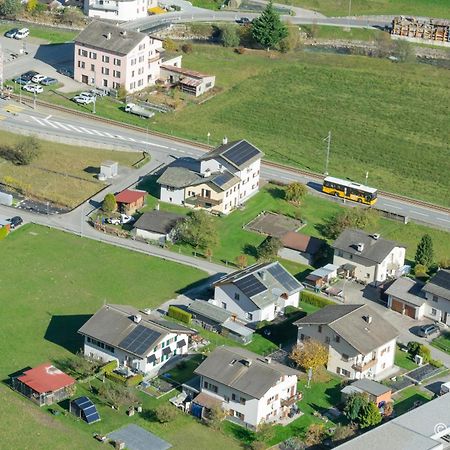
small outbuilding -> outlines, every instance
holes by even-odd
[[[146,191],[126,189],[115,195],[118,211],[123,214],[130,215],[134,214],[136,211],[144,206],[147,193]]]
[[[332,279],[337,277],[338,266],[331,264],[324,265],[325,266],[315,270],[308,275],[305,279],[304,284],[305,284],[315,289],[320,289],[331,281]]]
[[[50,363],[44,363],[34,368],[27,370],[18,376],[12,377],[11,382],[13,388],[36,403],[40,406],[51,405],[66,399],[73,395],[76,380],[55,367]]]
[[[115,177],[118,173],[118,163],[113,161],[105,161],[101,163],[100,172],[99,178],[103,178],[106,179]]]
[[[283,246],[278,253],[281,258],[304,264],[311,265],[317,258],[321,249],[325,244],[324,240],[293,231],[289,231],[280,238]]]
[[[137,237],[147,240],[156,241],[161,244],[163,244],[167,241],[171,241],[173,237],[173,231],[178,222],[184,219],[184,216],[166,211],[155,210],[153,211],[144,213],[139,218],[134,225],[132,233]]]
[[[69,404],[69,410],[71,413],[87,422],[89,424],[102,420],[101,419],[96,407],[92,401],[88,397],[84,396],[73,400]]]
[[[215,76],[201,73],[199,72],[171,65],[160,65],[161,71],[161,78],[162,78],[168,81],[172,84],[178,84],[182,91],[197,97],[212,89],[215,84]]]
[[[356,381],[348,385],[341,390],[342,400],[345,401],[350,395],[358,393],[366,393],[368,396],[370,401],[374,402],[378,407],[382,407],[383,405],[391,401],[392,389],[389,387],[375,381],[365,378],[356,380]]]

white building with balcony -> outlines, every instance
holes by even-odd
[[[84,0],[84,13],[90,17],[101,19],[107,19],[117,21],[129,21],[141,18],[147,17],[149,8],[157,7],[157,0]]]
[[[393,366],[398,334],[397,330],[367,305],[330,305],[295,322],[298,328],[298,344],[300,345],[308,339],[313,339],[320,342],[328,347],[329,353],[327,365],[328,370],[351,379],[370,378],[376,380],[383,379]]]
[[[188,353],[189,339],[196,331],[173,322],[167,321],[144,311],[140,311],[130,305],[105,305],[98,311],[77,331],[84,336],[84,356],[105,362],[116,360],[119,367],[129,369],[133,372],[140,373],[148,377],[155,376],[163,370],[167,363],[178,359]]]

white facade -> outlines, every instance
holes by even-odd
[[[101,19],[108,19],[118,21],[129,21],[141,18],[147,17],[148,13],[148,9],[157,6],[157,0],[152,0],[85,0],[84,5],[84,13],[90,17]]]
[[[450,325],[450,300],[440,296],[425,292],[425,294],[427,301],[424,306],[424,310],[423,315],[429,318],[447,325]]]
[[[179,188],[179,189],[164,185],[160,185],[160,200],[168,203],[172,203],[178,205],[184,205],[185,195],[185,188]]]
[[[394,277],[399,269],[404,266],[405,256],[405,247],[395,247],[392,250],[380,264],[369,260],[361,256],[357,255],[338,249],[334,250],[333,264],[339,266],[350,263],[356,267],[355,272],[355,278],[358,280],[364,281],[369,284],[370,283],[378,284],[385,281],[389,277]]]
[[[84,348],[84,354],[89,357],[105,362],[116,360],[119,366],[126,367],[141,373],[147,376],[154,376],[172,359],[178,355],[183,355],[188,353],[188,335],[182,334],[168,333],[160,342],[155,345],[144,358],[140,358],[119,348],[111,346],[85,335]],[[185,345],[178,348],[178,342],[184,341]]]
[[[280,377],[279,381],[273,386],[259,399],[244,394],[214,380],[203,376],[201,378],[201,391],[206,393],[213,398],[219,399],[222,403],[222,408],[230,415],[256,429],[263,422],[277,422],[287,411],[286,407],[281,405],[283,400],[289,400],[297,394],[297,376],[293,375],[289,376],[285,375]]]
[[[302,342],[306,339],[310,338],[320,342],[328,346],[329,352],[327,367],[329,371],[346,377],[352,379],[358,379],[365,378],[378,379],[381,374],[393,367],[396,347],[396,339],[391,340],[367,354],[362,354],[351,345],[339,336],[327,325],[310,324],[299,327],[298,334],[298,343]]]
[[[264,308],[260,308],[236,286],[231,283],[215,286],[214,297],[214,301],[215,305],[221,307],[234,314],[239,318],[247,322],[258,322],[264,320],[270,321],[274,320],[278,312],[283,311],[286,306],[293,306],[298,307],[300,293],[296,292],[286,297],[282,296],[278,297],[277,301],[266,306]]]

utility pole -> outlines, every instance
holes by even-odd
[[[35,111],[36,107],[36,91],[33,91],[33,108]]]
[[[323,140],[326,141],[327,141],[327,149],[325,166],[325,170],[324,175],[327,176],[328,176],[329,157],[330,153],[331,141],[331,131],[329,131],[328,136]]]
[[[367,185],[369,173],[370,172],[366,171],[365,182],[366,186]]]
[[[209,131],[207,134],[207,143],[208,147],[210,143],[210,135],[211,135]]]

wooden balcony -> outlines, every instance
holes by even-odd
[[[302,399],[302,394],[301,392],[297,392],[296,394],[286,399],[281,399],[281,403],[280,401],[282,407],[288,407],[293,405],[298,401]]]
[[[221,204],[223,202],[220,200],[216,200],[208,197],[204,197],[199,195],[195,195],[197,196],[192,196],[185,199],[185,203],[196,206],[198,206],[206,208],[216,206]]]
[[[376,365],[377,361],[377,359],[375,358],[370,361],[365,363],[361,363],[353,364],[352,367],[355,370],[359,372],[363,372]]]

